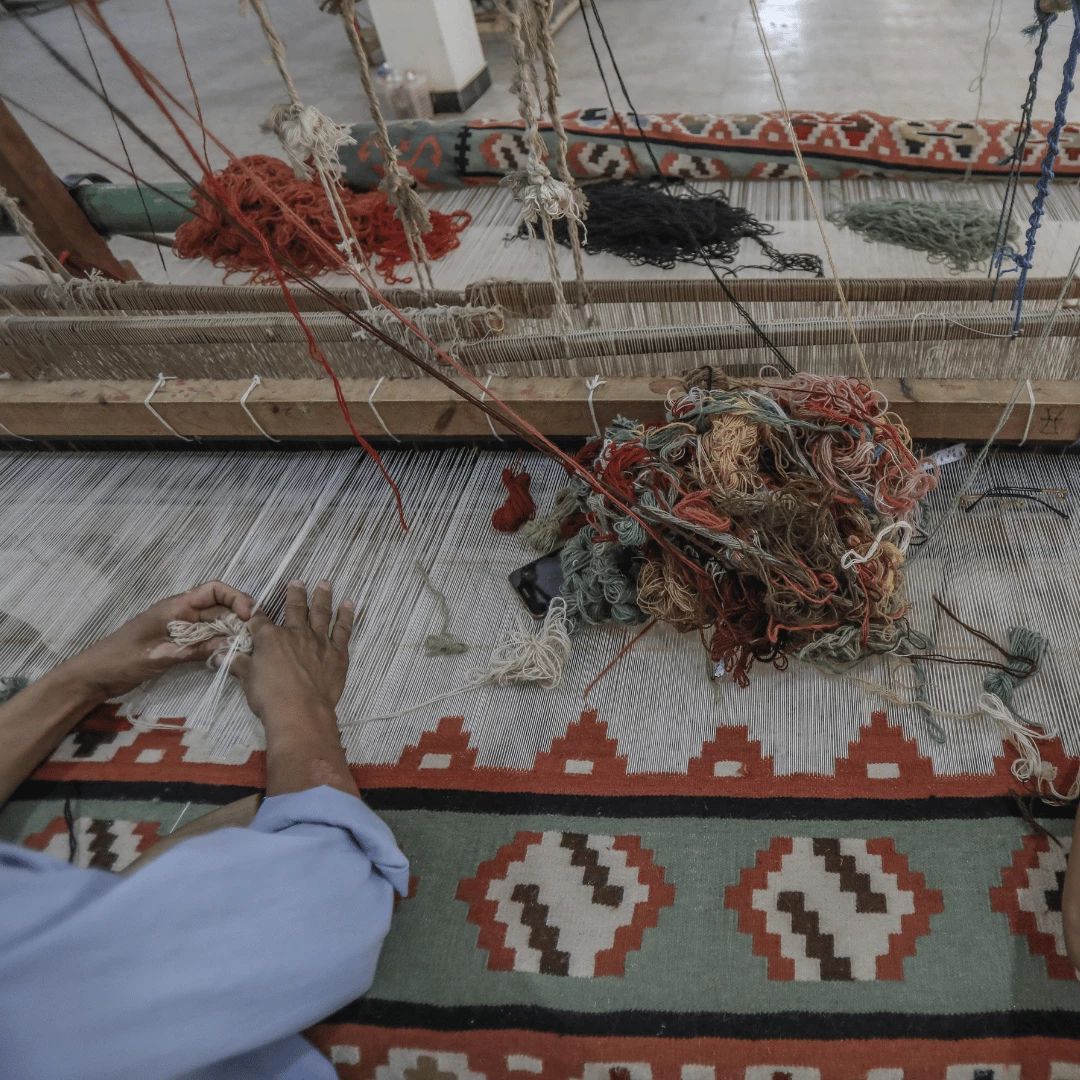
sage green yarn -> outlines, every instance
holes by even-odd
[[[587,524],[563,546],[560,556],[564,580],[561,594],[565,600],[568,623],[575,629],[583,623],[596,625],[611,621],[632,624],[642,621],[642,615],[636,604],[636,586],[619,567],[619,557],[622,551],[621,545],[613,542],[593,542],[598,531]]]
[[[1036,632],[1024,627],[1010,627],[1008,631],[1008,650],[1012,658],[1005,662],[1007,670],[994,669],[984,677],[984,689],[998,697],[1005,705],[1010,707],[1013,694],[1023,681],[1038,671],[1049,647],[1047,639]],[[1033,662],[1028,664],[1025,660]]]
[[[31,679],[21,676],[0,676],[0,703],[6,702],[16,695],[20,691],[30,684]]]
[[[953,272],[964,272],[989,259],[997,246],[1000,212],[974,202],[930,202],[896,199],[878,199],[849,204],[827,215],[832,224],[858,232],[868,241],[887,243],[927,252],[931,263],[946,263]],[[1007,239],[1015,238],[1016,228],[1010,223]]]

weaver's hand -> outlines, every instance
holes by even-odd
[[[306,587],[302,581],[293,581],[288,585],[283,625],[278,626],[259,612],[248,623],[254,649],[250,656],[237,655],[231,662],[231,671],[241,680],[251,710],[268,726],[330,718],[344,688],[349,661],[349,642],[354,620],[354,605],[349,601],[342,602],[334,619],[332,587],[328,581],[320,581],[314,589],[309,609]]]
[[[162,600],[125,623],[116,631],[64,663],[57,670],[108,697],[118,696],[159,675],[179,663],[207,660],[221,645],[220,637],[182,648],[171,641],[167,632],[168,623],[175,620],[208,622],[232,612],[245,620],[251,617],[254,601],[250,596],[218,581],[210,581],[185,592]]]

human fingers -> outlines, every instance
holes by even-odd
[[[331,619],[333,612],[332,584],[326,580],[321,580],[315,587],[310,605],[309,622],[311,628],[320,638],[329,636]]]
[[[250,672],[251,664],[251,656],[247,654],[237,653],[232,659],[229,664],[229,673],[235,677],[242,683],[246,681]],[[217,665],[219,667],[224,662],[225,654],[221,653]]]
[[[294,580],[287,586],[285,609],[283,622],[286,627],[294,630],[308,627],[308,603],[305,583],[299,580]]]
[[[188,591],[183,597],[193,608],[199,611],[213,607],[223,607],[235,613],[242,619],[250,618],[254,605],[253,597],[217,580],[211,580]]]
[[[254,612],[247,625],[248,631],[254,641],[264,634],[267,629],[275,627],[275,625],[265,614],[260,608]]]
[[[234,613],[232,608],[225,605],[216,604],[209,607],[197,609],[198,621],[203,622],[211,622]]]
[[[351,600],[345,600],[339,605],[333,630],[330,636],[333,644],[340,648],[347,648],[355,621],[355,606]]]

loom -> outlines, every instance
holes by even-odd
[[[349,760],[391,763],[444,715],[443,695],[460,685],[519,617],[504,577],[532,556],[517,538],[492,531],[501,470],[513,461],[533,474],[536,499],[546,507],[560,486],[561,468],[537,453],[515,457],[513,414],[549,437],[581,443],[621,414],[655,422],[686,371],[704,366],[724,377],[753,380],[779,349],[795,370],[858,377],[862,361],[914,438],[927,443],[992,440],[1035,444],[1036,452],[997,452],[982,488],[1036,491],[1038,499],[993,495],[955,512],[906,572],[914,617],[945,652],[973,656],[972,640],[935,610],[932,597],[1000,638],[1011,624],[1035,627],[1052,642],[1048,660],[1024,691],[1026,714],[1048,724],[1071,753],[1080,747],[1080,731],[1069,710],[1080,586],[1071,573],[1077,540],[1069,499],[1078,477],[1068,448],[1080,435],[1078,284],[1068,258],[1080,206],[1074,187],[1056,187],[1037,272],[1026,279],[954,273],[916,253],[832,231],[827,276],[718,275],[710,265],[681,264],[676,272],[587,253],[588,170],[572,170],[564,137],[581,113],[562,118],[544,43],[529,36],[529,4],[500,1],[525,87],[515,146],[529,164],[505,162],[488,177],[508,185],[449,184],[420,198],[403,160],[411,139],[463,136],[381,121],[351,129],[352,141],[377,151],[384,168],[361,177],[348,132],[306,112],[262,3],[254,4],[291,99],[275,123],[287,157],[319,180],[332,204],[340,172],[353,186],[381,186],[401,216],[415,264],[411,286],[374,282],[343,227],[337,272],[314,290],[293,275],[287,286],[225,283],[212,267],[167,259],[173,282],[140,281],[109,252],[101,233],[161,239],[194,214],[190,183],[84,184],[65,191],[1,104],[0,181],[27,213],[7,222],[53,258],[67,251],[78,278],[43,256],[41,281],[0,286],[0,431],[9,441],[0,482],[4,574],[0,580],[0,673],[36,674],[157,597],[215,575],[260,595],[290,577],[330,577],[367,612],[341,711]],[[757,673],[746,691],[714,680],[693,642],[660,627],[619,661],[618,671],[589,689],[589,704],[612,715],[632,772],[665,769],[702,745],[717,723],[747,723],[781,773],[827,771],[860,726],[858,702],[884,691],[939,773],[992,773],[1003,735],[975,706],[982,676],[948,666],[921,688],[883,659],[869,660],[853,680],[802,667]],[[969,184],[893,175],[809,178],[783,97],[774,121],[786,139],[784,179],[724,179],[695,164],[686,193],[713,191],[777,226],[784,251],[822,251],[814,217],[860,198],[898,198],[1008,206],[1018,223],[1032,214],[1038,163],[1021,158],[1014,177],[968,164]],[[524,767],[580,709],[583,691],[628,640],[625,628],[593,627],[581,632],[563,687],[470,685],[468,715],[479,766]],[[133,695],[121,707],[138,725],[187,716],[188,738],[218,757],[260,738],[238,691],[187,670]],[[438,625],[438,606],[413,566],[418,560],[447,600],[453,630],[471,649],[462,655],[426,657],[420,644]],[[424,214],[463,211],[472,216],[458,247],[436,262],[423,257]],[[351,434],[379,441],[410,525],[403,534],[392,491],[361,450],[310,448]],[[941,519],[969,488],[965,465],[949,465],[924,512]],[[643,175],[653,153],[635,110],[604,116],[638,132],[618,175]],[[934,737],[913,692],[949,718],[945,738]],[[443,353],[483,383],[469,401]],[[556,217],[569,222],[569,246],[548,242]],[[693,720],[660,729],[653,721],[674,707]],[[311,360],[316,347],[340,379],[340,391]],[[932,141],[934,132],[897,123],[904,139]],[[524,217],[537,225],[536,239],[510,240]],[[29,444],[73,441],[79,448],[43,450]],[[105,450],[130,439],[152,452]],[[349,33],[351,4],[334,5]],[[441,377],[422,374],[410,352]]]

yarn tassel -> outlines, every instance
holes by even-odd
[[[768,260],[766,265],[752,267],[774,271],[797,270],[823,276],[821,258],[808,254],[783,254],[764,238],[774,233],[774,226],[757,221],[745,208],[733,207],[721,192],[697,193],[679,180],[666,179],[657,181],[604,181],[587,187],[588,212],[585,250],[589,253],[609,252],[637,265],[652,265],[672,270],[678,263],[702,263],[706,260],[730,266],[738,256],[742,239],[754,240]],[[556,241],[563,246],[572,245],[567,219],[553,217],[551,227]],[[522,223],[518,236],[532,236],[532,226]]]
[[[507,490],[507,497],[503,505],[492,514],[492,524],[495,529],[504,533],[514,533],[534,517],[536,508],[529,489],[531,480],[530,474],[524,471],[516,473],[511,468],[503,468],[502,473],[502,482]]]
[[[569,538],[565,531],[571,519],[580,516],[583,524],[585,516],[577,514],[577,498],[569,487],[557,491],[552,509],[547,514],[525,523],[521,530],[521,537],[525,544],[542,556],[551,553],[559,546],[560,542]],[[579,530],[574,529],[571,535]]]

